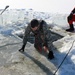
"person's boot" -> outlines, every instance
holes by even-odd
[[[49,60],[50,58],[50,60],[54,58],[53,52],[51,51],[49,51],[48,58]]]
[[[71,24],[69,29],[66,29],[66,31],[73,32],[74,31],[74,27],[73,24]]]

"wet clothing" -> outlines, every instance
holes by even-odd
[[[72,25],[75,20],[75,8],[74,8],[71,13],[68,17],[68,19],[67,17],[69,25]]]
[[[29,37],[30,37],[30,32],[34,33],[35,39],[35,41],[34,46],[37,47],[38,46],[40,50],[41,50],[43,46],[46,46],[50,52],[52,43],[53,42],[52,39],[50,32],[50,31],[47,26],[47,23],[46,22],[42,20],[43,21],[39,21],[39,25],[40,24],[38,28],[38,30],[34,31],[36,32],[32,31],[31,26],[31,24],[29,23],[25,31],[23,41],[23,45],[26,45],[27,42]]]

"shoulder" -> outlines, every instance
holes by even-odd
[[[39,21],[41,24],[45,23],[45,20],[41,20]]]
[[[31,28],[31,23],[29,23],[25,26],[27,26],[27,28]]]
[[[47,21],[41,20],[40,24],[40,28],[44,30],[48,30],[48,24],[45,22]]]
[[[44,26],[48,25],[47,24],[45,20],[40,20],[39,23],[40,21],[40,25]]]
[[[31,31],[31,24],[29,23],[26,27],[25,31]]]

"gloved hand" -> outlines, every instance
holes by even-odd
[[[25,45],[23,45],[21,49],[19,49],[20,52],[24,52]]]
[[[51,51],[49,51],[48,58],[49,60],[50,58],[50,60],[54,58],[53,52]]]

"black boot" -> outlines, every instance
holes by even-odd
[[[50,60],[54,58],[53,52],[51,51],[49,51],[48,58],[49,60],[50,58]]]
[[[66,31],[73,32],[74,31],[74,27],[73,24],[71,24],[69,29],[66,29]]]

